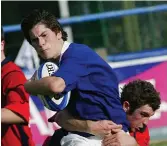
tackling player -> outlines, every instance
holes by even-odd
[[[127,117],[130,123],[130,135],[134,137],[139,145],[142,146],[149,146],[150,137],[149,135],[149,131],[147,125],[149,118],[154,115],[155,111],[159,109],[160,105],[160,98],[159,94],[150,82],[145,81],[141,80],[134,80],[123,87],[121,95],[121,102],[125,111],[127,115]],[[79,120],[81,119],[76,119],[70,115],[66,109],[62,111],[61,111],[49,119],[50,122],[56,122],[62,127],[71,131],[75,130],[76,129],[79,131],[88,131],[88,132],[99,136],[108,134],[108,130],[104,123],[108,121],[96,121],[98,122]],[[104,146],[112,146],[115,144],[119,145],[123,144],[127,141],[126,137],[123,137],[118,133],[109,136],[105,136],[103,143]],[[50,146],[54,145],[59,146],[61,138],[67,134],[67,133],[64,129],[60,129],[56,131],[55,132],[49,143]]]

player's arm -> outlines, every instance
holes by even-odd
[[[26,79],[23,73],[19,72],[13,72],[7,76],[4,81],[6,84],[3,86],[5,90],[4,91],[5,105],[1,110],[1,123],[4,124],[28,124],[30,115],[29,108],[29,95],[25,90],[23,85],[26,81]]]
[[[7,103],[1,110],[1,123],[4,124],[28,124],[29,120],[30,113],[29,112],[29,104],[28,100],[29,96],[24,90],[24,89],[23,85],[21,85],[11,91],[6,95]]]
[[[19,115],[16,113],[15,113],[12,111],[6,108],[2,108],[1,111],[1,123],[4,124],[19,124],[24,123],[22,124],[26,123],[25,119],[24,119]]]
[[[122,129],[122,125],[118,125],[111,121],[107,120],[96,121],[86,120],[77,119],[70,115],[70,113],[66,110],[68,109],[64,109],[64,110],[57,113],[52,117],[48,120],[51,122],[55,122],[59,125],[65,129],[69,131],[76,131],[89,133],[94,135],[103,136],[111,134],[112,130],[119,131]]]
[[[65,89],[65,82],[62,78],[53,76],[41,78],[40,80],[36,80],[34,79],[36,75],[36,74],[35,72],[31,79],[27,81],[24,85],[25,88],[27,92],[33,95],[39,95],[37,94],[46,95],[51,95],[55,94],[60,93]]]

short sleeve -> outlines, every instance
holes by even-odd
[[[22,99],[24,97],[21,97],[21,96],[18,92],[14,91],[10,91],[7,97],[8,98],[7,103],[8,104],[4,107],[14,112],[15,113],[16,113],[22,117],[27,122],[29,122],[29,116],[30,118],[29,109],[29,102],[26,101]]]
[[[30,115],[29,106],[29,94],[25,91],[24,86],[24,84],[26,80],[24,76],[25,75],[20,72],[13,72],[9,74],[8,77],[6,77],[4,82],[6,82],[5,86],[6,92],[5,90],[6,94],[5,98],[7,98],[6,101],[7,102],[5,107],[3,108],[6,108],[16,113],[22,117],[28,122],[29,120]]]
[[[86,64],[82,62],[77,58],[68,58],[64,60],[63,60],[61,65],[60,66],[59,70],[52,75],[55,75],[53,76],[60,77],[65,81],[66,87],[64,91],[65,92],[67,92],[75,88],[76,88],[77,82],[79,81],[80,77],[81,77],[85,76],[89,74]]]

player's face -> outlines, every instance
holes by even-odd
[[[3,39],[1,42],[1,51],[4,51],[4,47],[5,43]]]
[[[154,115],[155,112],[153,110],[149,105],[145,105],[143,106],[142,106],[134,111],[131,115],[127,114],[127,117],[130,123],[131,128],[134,132],[134,128],[135,129],[143,128],[144,123],[146,126],[148,122],[150,117]]]
[[[4,51],[5,41],[2,40],[1,43],[1,63],[3,61],[5,56],[4,55]]]
[[[57,34],[53,31],[45,26],[44,24],[40,23],[38,23],[31,29],[29,33],[31,41],[32,46],[36,49],[37,53],[44,59],[57,59],[55,58],[59,57],[63,44],[62,36],[61,32],[57,33]]]

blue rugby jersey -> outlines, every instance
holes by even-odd
[[[66,86],[62,94],[64,94],[71,90],[71,98],[68,107],[69,112],[74,116],[82,119],[89,120],[111,120],[118,124],[122,124],[125,131],[127,131],[129,127],[129,124],[126,118],[126,114],[123,109],[120,101],[118,87],[118,81],[112,69],[100,56],[87,46],[82,44],[71,43],[68,48],[63,55],[61,59],[59,70],[53,75],[63,78],[65,82]]]

